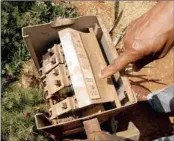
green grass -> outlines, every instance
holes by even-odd
[[[42,90],[37,88],[27,88],[25,89],[21,87],[18,81],[22,66],[24,62],[30,58],[27,48],[24,42],[22,37],[21,32],[22,27],[30,25],[38,24],[47,23],[53,20],[57,17],[62,17],[64,18],[69,17],[73,17],[78,16],[74,8],[65,4],[60,4],[56,5],[49,2],[22,2],[2,1],[1,4],[1,52],[2,50],[1,57],[2,67],[1,76],[2,80],[1,84],[2,88],[2,102],[1,107],[2,115],[1,119],[2,123],[1,133],[1,137],[3,141],[43,141],[49,139],[41,132],[37,131],[35,125],[34,116],[37,112],[41,112],[45,111],[45,105],[42,94]]]
[[[2,119],[1,117],[2,123],[2,139],[10,141],[30,141],[43,139],[43,137],[41,133],[35,131],[35,128],[34,115],[39,112],[44,112],[45,110],[45,105],[43,101],[42,90],[41,90],[37,88],[25,88],[27,89],[21,88],[21,87],[18,82],[14,82],[16,83],[11,84],[6,90],[3,96],[2,103]]]
[[[18,75],[20,71],[20,69],[24,61],[28,60],[30,57],[26,46],[23,40],[21,31],[22,27],[30,25],[38,24],[47,23],[53,20],[57,17],[61,17],[64,18],[69,17],[73,17],[77,16],[77,14],[74,8],[68,5],[64,4],[60,4],[56,5],[51,3],[52,2],[32,2],[28,1],[24,2],[17,2],[13,1],[7,2],[8,1],[5,1],[1,2],[1,28],[1,48],[2,54],[1,58],[2,66],[2,74],[1,72],[2,80],[2,90],[10,83],[18,79]]]

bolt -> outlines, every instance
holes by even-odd
[[[58,74],[59,76],[59,72],[58,69],[54,69],[54,70],[53,74],[57,76]]]
[[[54,51],[53,50],[49,48],[48,51],[48,52],[50,55],[51,57],[54,53]]]
[[[51,63],[54,64],[56,63],[56,61],[55,57],[52,57],[51,59]]]
[[[68,83],[71,83],[71,79],[69,74],[68,77]]]
[[[55,86],[56,84],[59,88],[61,85],[61,81],[59,80],[55,80]]]
[[[44,88],[46,85],[46,80],[43,80]]]
[[[42,69],[40,67],[39,71],[39,74],[42,75]]]
[[[46,85],[46,81],[43,81],[44,88]]]
[[[77,98],[74,98],[75,103],[77,103]]]
[[[61,105],[62,109],[67,109],[67,103],[65,102],[64,101]]]

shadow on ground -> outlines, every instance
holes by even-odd
[[[119,114],[116,118],[117,118],[119,124],[118,126],[119,130],[124,130],[127,126],[129,121],[132,121],[135,125],[140,131],[140,141],[151,141],[154,139],[161,138],[159,137],[169,136],[173,134],[174,134],[174,131],[171,123],[167,114],[161,114],[154,111],[152,109],[148,103],[146,102],[142,102],[144,103],[138,103],[128,108],[123,112]]]

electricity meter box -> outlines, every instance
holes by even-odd
[[[136,103],[137,101],[135,96],[131,89],[129,81],[125,76],[121,76],[119,72],[112,76],[102,79],[98,77],[102,69],[112,62],[118,55],[110,36],[100,17],[98,16],[84,16],[76,18],[57,19],[50,23],[25,27],[22,30],[22,34],[32,58],[39,73],[44,87],[44,91],[43,95],[47,109],[47,114],[39,113],[35,115],[36,124],[38,129],[47,132],[56,136],[63,135],[70,135],[84,130],[82,122],[85,120],[93,118],[97,118],[101,124],[112,116],[117,114],[124,109]]]

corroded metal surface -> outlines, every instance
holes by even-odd
[[[113,106],[122,107],[120,102],[114,85],[111,79],[102,79],[98,78],[98,74],[106,65],[105,61],[99,46],[94,30],[90,28],[88,33],[79,32],[79,31],[68,28],[59,32],[60,44],[56,44],[51,48],[47,50],[46,54],[43,55],[42,66],[40,70],[44,86],[44,95],[47,105],[50,118],[54,124],[58,123],[56,121],[65,114],[69,116],[89,115],[83,113],[82,108],[90,107],[94,104],[99,104],[100,111],[105,111],[102,104],[110,102]],[[94,110],[87,110],[87,113],[93,114],[98,112],[98,108],[94,108]],[[68,89],[71,89],[69,95],[68,93]],[[76,109],[76,114],[72,113]]]
[[[60,38],[63,48],[67,62],[68,67],[71,77],[73,87],[76,95],[79,102],[79,107],[83,107],[92,103],[90,99],[95,99],[100,98],[100,95],[97,88],[92,71],[89,60],[87,56],[86,52],[81,40],[80,35],[77,31],[69,29],[65,29],[65,30],[59,32]],[[83,92],[83,96],[82,94]]]
[[[93,118],[97,118],[100,123],[107,120],[112,116],[118,113],[127,107],[137,102],[135,97],[130,88],[130,85],[126,78],[122,76],[118,73],[112,77],[105,79],[100,79],[98,76],[99,72],[118,56],[108,32],[102,22],[100,17],[96,16],[86,16],[67,20],[63,19],[58,19],[51,24],[51,23],[23,28],[23,36],[27,44],[32,57],[40,75],[44,86],[44,97],[47,107],[49,115],[45,115],[41,113],[35,115],[36,124],[38,129],[47,132],[56,136],[68,135],[84,131],[82,123],[85,120]]]
[[[48,49],[46,54],[44,56],[43,54],[42,61],[42,68],[40,68],[40,72],[41,76],[46,74],[54,68],[60,64],[64,64],[65,62],[64,54],[63,53],[62,49],[60,45],[55,44],[53,47]]]

